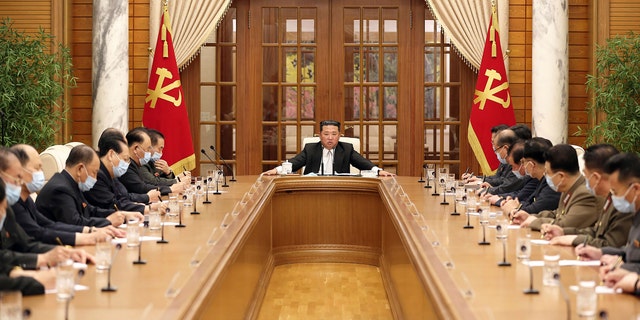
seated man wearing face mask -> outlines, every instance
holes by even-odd
[[[20,225],[16,221],[15,215],[11,207],[5,207],[5,204],[14,205],[20,197],[21,190],[20,186],[24,183],[22,179],[25,172],[15,154],[7,148],[2,147],[0,150],[0,173],[5,186],[5,193],[7,197],[7,202],[2,201],[3,208],[0,212],[5,211],[0,218],[0,250],[14,252],[18,254],[9,255],[7,260],[1,256],[3,262],[7,261],[15,266],[25,269],[36,269],[40,267],[54,266],[59,262],[65,259],[72,259],[84,263],[88,260],[93,260],[91,256],[81,249],[68,248],[64,246],[45,244],[35,240],[27,235]]]
[[[47,184],[43,187],[36,200],[36,205],[39,211],[43,213],[49,219],[77,225],[101,227],[112,225],[116,227],[125,222],[127,216],[135,217],[143,221],[143,216],[138,212],[117,211],[113,209],[104,209],[96,207],[87,202],[82,192],[90,190],[95,185],[97,173],[100,167],[99,157],[91,147],[84,145],[79,145],[72,148],[66,161],[65,168],[62,172],[54,174]]]
[[[566,144],[559,144],[549,149],[545,154],[545,179],[550,188],[561,193],[558,209],[541,211],[537,216],[529,216],[522,212],[514,216],[514,221],[519,221],[521,226],[528,226],[535,230],[540,230],[542,224],[547,223],[565,227],[585,228],[593,225],[597,220],[600,211],[595,208],[602,208],[602,202],[587,190],[584,176],[580,173],[577,154],[573,146]]]
[[[152,153],[151,160],[146,164],[140,167],[140,173],[143,180],[147,183],[160,186],[170,186],[177,182],[176,178],[171,168],[165,160],[161,159],[165,144],[165,139],[163,134],[157,130],[153,129],[147,128],[147,132],[149,135],[151,141]]]
[[[108,129],[103,132],[100,137],[98,143],[98,154],[100,158],[100,169],[97,176],[97,181],[92,189],[83,193],[86,199],[93,205],[104,209],[115,208],[121,209],[127,211],[136,211],[143,214],[148,213],[151,209],[156,210],[164,210],[163,203],[157,202],[159,199],[160,192],[156,190],[152,190],[145,194],[130,194],[117,178],[121,177],[128,169],[130,161],[129,149],[125,139],[120,131],[112,129]],[[134,198],[139,200],[134,202]]]
[[[42,171],[42,162],[37,151],[32,146],[22,144],[11,147],[11,151],[15,153],[19,160],[25,172],[22,176],[24,182],[19,200],[12,207],[18,223],[25,231],[30,236],[36,240],[44,243],[57,245],[61,242],[68,245],[88,245],[95,244],[98,240],[102,240],[109,236],[113,237],[116,236],[123,237],[126,233],[111,226],[100,228],[67,224],[62,222],[55,222],[47,218],[38,211],[34,202],[30,196],[31,193],[40,191],[45,182],[44,174]]]
[[[505,165],[509,170],[500,183],[496,185],[492,185],[487,182],[482,183],[480,187],[486,189],[486,194],[496,195],[519,190],[523,186],[525,181],[520,179],[515,175],[513,166],[507,160],[511,148],[515,143],[520,142],[514,131],[510,129],[506,129],[499,132],[494,139],[494,149],[497,157],[501,165]]]
[[[517,190],[510,192],[495,195],[489,194],[488,198],[492,205],[499,206],[508,200],[513,199],[528,199],[536,190],[540,181],[528,175],[526,175],[524,167],[524,141],[519,141],[511,146],[507,159],[512,167],[513,174],[520,180],[521,180],[523,185]]]

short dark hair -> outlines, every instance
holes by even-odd
[[[619,153],[619,152],[613,145],[607,144],[596,144],[587,148],[583,156],[584,163],[586,168],[590,170],[599,171],[604,171],[605,164],[610,158]]]
[[[545,160],[545,152],[553,146],[550,140],[540,137],[535,137],[526,141],[524,145],[524,153],[523,157],[532,159],[538,163],[544,164]]]
[[[523,124],[516,124],[510,127],[510,129],[514,131],[514,132],[518,137],[519,139],[524,140],[528,140],[532,138],[532,134],[531,130],[527,125]]]
[[[6,188],[6,186],[3,179],[0,179],[0,202],[4,200],[6,196],[5,186]]]
[[[114,150],[117,154],[121,153],[123,149],[121,144],[128,145],[123,135],[120,131],[116,130],[112,130],[106,129],[101,135],[98,142],[98,156],[102,158],[104,156],[110,151],[108,150]]]
[[[322,131],[323,127],[326,126],[337,126],[339,130],[341,125],[339,121],[333,120],[324,120],[320,122],[320,131]]]
[[[18,159],[23,167],[28,163],[29,159],[29,157],[26,152],[23,145],[15,145],[10,148],[10,150]]]
[[[492,134],[496,134],[503,130],[507,129],[510,127],[505,124],[500,124],[491,128],[491,132]]]
[[[509,148],[509,154],[513,159],[514,163],[520,163],[521,161],[524,157],[524,146],[525,142],[521,140],[520,140],[516,142]]]
[[[72,167],[76,165],[81,163],[86,165],[92,161],[97,155],[96,151],[87,145],[82,144],[76,146],[72,148],[66,161],[65,164],[68,167]]]
[[[150,128],[146,128],[147,130],[147,132],[150,137],[151,142],[152,146],[158,145],[157,144],[159,139],[161,139],[165,140],[165,136],[159,131],[155,129]]]
[[[563,171],[572,175],[579,174],[579,164],[576,149],[572,145],[566,144],[559,144],[552,147],[546,151],[545,156],[545,161],[549,163],[550,167],[553,171]]]
[[[143,143],[144,141],[144,135],[148,135],[147,130],[146,128],[142,127],[136,127],[128,132],[126,135],[126,139],[129,147],[136,143]]]
[[[12,155],[16,156],[15,155],[15,153],[10,150],[10,148],[4,146],[0,146],[0,171],[4,171],[8,170],[9,166],[8,158]]]
[[[618,170],[618,181],[622,183],[630,183],[634,180],[640,179],[640,156],[634,153],[620,153],[615,155],[608,160],[605,165],[604,170],[605,174],[612,174]]]
[[[513,131],[509,129],[504,129],[497,134],[496,139],[496,146],[501,146],[505,145],[509,147],[519,140],[514,131]]]

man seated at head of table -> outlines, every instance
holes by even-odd
[[[604,172],[609,175],[609,182],[611,186],[611,200],[616,209],[622,214],[627,214],[632,216],[632,225],[628,234],[626,244],[622,247],[606,247],[598,248],[588,245],[584,246],[581,244],[575,247],[576,254],[583,260],[601,260],[603,266],[601,271],[604,275],[612,268],[617,268],[620,262],[624,262],[621,267],[629,271],[640,272],[640,158],[637,154],[631,153],[621,153],[610,158],[605,165]]]
[[[632,223],[632,215],[618,212],[612,204],[610,190],[609,175],[604,172],[604,168],[606,161],[618,153],[618,151],[614,146],[607,144],[595,144],[586,149],[584,156],[584,173],[587,189],[598,197],[600,197],[603,204],[601,208],[594,208],[601,211],[598,220],[593,226],[585,228],[565,227],[563,228],[557,225],[547,224],[543,224],[541,230],[545,235],[545,239],[550,240],[551,244],[559,245],[576,246],[580,244],[587,244],[596,247],[602,247],[606,246],[619,247],[624,245]]]
[[[500,206],[510,199],[528,199],[535,191],[540,181],[526,174],[524,168],[524,147],[525,141],[518,141],[509,148],[509,152],[507,159],[513,170],[512,171],[517,178],[522,181],[522,186],[517,190],[499,194],[486,194],[484,197],[488,199],[492,205]]]
[[[74,225],[61,222],[55,222],[49,219],[37,210],[35,203],[30,195],[35,192],[39,192],[44,185],[45,179],[42,169],[42,162],[37,151],[31,146],[24,144],[20,144],[11,147],[11,151],[17,156],[23,168],[24,172],[22,176],[23,183],[20,198],[12,207],[18,223],[28,235],[41,242],[56,245],[62,243],[73,246],[78,245],[89,245],[94,244],[99,240],[103,240],[108,236],[112,237],[116,236],[121,237],[125,237],[125,232],[117,229],[110,225],[102,228],[93,228],[86,226]]]
[[[97,175],[97,181],[93,188],[83,193],[86,199],[93,205],[104,209],[115,208],[127,211],[136,211],[144,214],[148,214],[150,210],[162,210],[164,213],[165,206],[159,200],[160,192],[156,190],[151,190],[145,194],[138,194],[128,193],[126,188],[117,180],[127,171],[130,164],[130,158],[129,149],[123,134],[117,129],[110,128],[103,131],[98,142],[98,155],[100,159],[100,169]]]
[[[539,181],[538,185],[534,192],[525,199],[516,198],[507,200],[501,203],[501,208],[505,215],[512,217],[517,213],[536,214],[541,211],[546,210],[554,210],[558,207],[558,203],[560,198],[560,193],[550,188],[545,178],[545,153],[552,147],[552,143],[547,139],[539,137],[535,137],[524,142],[524,159],[523,157],[525,174]]]
[[[159,190],[162,195],[167,195],[170,193],[178,193],[184,191],[184,184],[181,182],[177,182],[170,186],[150,184],[143,180],[141,172],[141,167],[148,163],[151,159],[151,140],[146,128],[138,127],[129,131],[126,136],[131,161],[127,171],[119,179],[122,184],[127,188],[128,192],[133,193],[143,194],[153,190]]]
[[[45,289],[51,289],[55,287],[56,277],[56,269],[30,270],[25,270],[20,266],[26,261],[33,261],[32,254],[24,254],[16,252],[10,250],[0,249],[0,291],[20,291],[24,295],[29,295],[44,294]],[[0,178],[0,228],[3,228],[6,217],[6,212],[8,205],[6,199],[6,186],[3,180]]]
[[[144,181],[150,184],[161,186],[161,185],[170,186],[176,183],[176,178],[171,168],[165,160],[161,159],[165,144],[165,137],[161,132],[155,129],[147,128],[147,132],[151,139],[152,151],[152,156],[148,163],[140,167],[140,172]]]
[[[511,168],[508,163],[503,163],[501,162],[495,174],[482,178],[477,176],[475,176],[471,173],[466,173],[462,175],[462,179],[467,183],[475,183],[479,184],[485,182],[492,186],[496,186],[502,184],[507,176],[512,175]],[[500,124],[491,128],[491,142],[495,150],[496,146],[495,140],[497,136],[500,132],[509,128],[510,127],[504,124]]]
[[[1,223],[0,234],[0,248],[17,254],[11,254],[6,258],[1,256],[2,262],[25,269],[35,269],[41,267],[53,266],[64,259],[71,259],[85,263],[87,259],[92,260],[94,259],[82,249],[68,248],[64,246],[44,244],[29,237],[16,221],[15,215],[10,206],[16,203],[20,197],[21,188],[20,187],[23,183],[22,177],[25,172],[15,154],[5,147],[0,147],[0,172],[4,185],[7,202],[5,212],[0,219]]]
[[[64,171],[54,174],[40,192],[36,200],[36,208],[49,219],[82,226],[101,227],[112,225],[116,227],[124,223],[127,217],[137,218],[142,220],[143,216],[138,212],[124,211],[117,211],[113,209],[104,209],[93,206],[86,200],[82,192],[90,190],[95,185],[98,171],[100,167],[100,161],[96,152],[91,147],[84,145],[79,145],[72,148],[66,161]]]
[[[534,230],[540,230],[543,223],[548,223],[564,227],[586,228],[593,225],[597,221],[603,201],[599,201],[586,187],[585,177],[580,173],[577,155],[575,148],[568,144],[558,144],[549,149],[545,154],[545,179],[550,188],[558,192],[562,192],[557,209],[540,211],[537,216],[530,215],[525,212],[518,212],[513,217],[514,222],[524,227],[529,227]]]
[[[320,142],[306,144],[301,152],[289,161],[292,165],[292,172],[295,172],[305,166],[304,175],[312,173],[331,175],[335,173],[350,173],[350,164],[360,170],[368,170],[377,171],[380,176],[392,174],[377,167],[370,161],[361,156],[354,148],[352,144],[339,141],[340,135],[340,122],[333,120],[325,120],[320,122]],[[265,172],[266,175],[274,175],[282,172],[282,167],[279,166]]]

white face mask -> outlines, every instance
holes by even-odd
[[[155,161],[154,162],[159,160],[160,158],[161,160],[162,154],[163,153],[156,152],[155,151],[151,157],[151,160]]]
[[[619,212],[626,213],[634,213],[638,210],[636,210],[635,202],[637,199],[637,194],[634,198],[632,202],[626,201],[626,197],[631,189],[632,186],[629,186],[629,187],[623,196],[615,196],[613,195],[611,196],[612,202],[614,206]]]
[[[30,193],[37,192],[41,190],[45,183],[45,177],[44,172],[40,170],[41,171],[36,171],[32,173],[32,181],[26,184],[27,189],[28,189]]]

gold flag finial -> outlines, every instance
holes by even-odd
[[[492,44],[491,53],[492,51],[492,58],[498,57],[497,56],[496,34],[497,33],[499,32],[498,20],[497,15],[496,2],[497,1],[493,0],[491,2],[491,17],[490,40]]]

